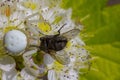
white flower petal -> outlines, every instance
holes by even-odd
[[[16,66],[14,59],[12,57],[8,56],[3,56],[5,57],[0,58],[0,69],[2,69],[4,71],[9,71],[13,69],[14,67],[15,69],[15,64]]]
[[[45,54],[44,57],[44,64],[48,65],[53,63],[54,61],[54,60],[49,54]]]
[[[49,6],[53,7],[58,6],[59,6],[59,5],[61,1],[62,0],[40,0],[40,4],[42,8]]]
[[[8,22],[8,20],[6,16],[2,15],[0,15],[0,28],[5,28],[7,26]]]
[[[62,72],[59,74],[60,78],[60,80],[78,80],[78,75],[76,71],[72,69],[68,69],[70,70],[66,70]],[[67,71],[67,72],[66,73],[66,71]]]
[[[23,11],[17,11],[13,13],[10,17],[11,24],[10,22],[10,24],[14,26],[16,26],[22,22],[24,20],[25,16]],[[17,27],[20,28],[20,27],[21,26]]]
[[[85,43],[81,40],[79,36],[76,37],[72,40],[71,41],[73,45],[85,46]]]
[[[57,8],[48,9],[50,8],[48,7],[42,9],[42,13],[41,13],[44,19],[48,21],[50,23],[52,23],[54,20],[56,15],[55,12]]]
[[[22,69],[21,73],[20,73],[23,79],[26,80],[35,80],[35,78],[30,71],[26,68]]]
[[[9,71],[3,71],[2,76],[2,80],[17,80],[17,71],[14,69],[13,69]]]
[[[56,74],[54,70],[49,70],[48,73],[48,80],[57,80]]]

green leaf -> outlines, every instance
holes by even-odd
[[[99,57],[95,60],[94,61],[90,73],[89,71],[87,75],[81,76],[80,80],[120,80],[120,19],[120,5],[108,6],[107,5],[108,0],[66,0],[62,1],[64,2],[63,6],[66,8],[67,8],[71,7],[73,10],[73,17],[72,17],[76,22],[81,23],[85,26],[83,31],[81,33],[82,38],[85,42],[87,46],[86,47],[90,52],[93,56],[93,57],[95,56]]]
[[[120,80],[120,68],[119,64],[117,64],[106,59],[99,57],[97,57],[99,58],[94,61],[90,72],[87,72],[89,73],[84,76],[81,77],[84,78],[84,79],[79,79],[82,80],[86,79],[87,80]]]

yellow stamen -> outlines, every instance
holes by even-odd
[[[44,23],[38,23],[38,26],[40,30],[46,33],[51,30],[51,28],[48,24],[43,22]]]
[[[27,2],[24,2],[23,4],[24,6],[33,10],[35,10],[37,8],[37,4],[33,2],[29,2],[31,1]]]
[[[5,13],[8,18],[9,17],[11,12],[11,10],[9,6],[7,8],[6,6]]]
[[[61,70],[64,66],[56,61],[54,63],[54,69],[57,71],[61,71]]]
[[[4,33],[5,33],[11,30],[16,29],[17,29],[16,26],[9,26],[4,29]]]
[[[67,50],[70,49],[71,45],[71,42],[69,40],[66,46]]]

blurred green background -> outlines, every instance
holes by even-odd
[[[78,23],[80,23],[84,25],[84,29],[81,33],[81,38],[85,41],[86,45],[86,49],[88,49],[93,57],[95,58],[92,63],[92,67],[88,74],[83,75],[80,80],[120,80],[120,5],[118,4],[117,4],[110,6],[106,3],[108,3],[108,0],[63,0],[63,2],[62,6],[67,9],[68,8],[72,8],[73,12],[72,14],[72,18]]]

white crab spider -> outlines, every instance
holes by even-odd
[[[38,39],[35,37],[31,37],[31,34],[28,33],[27,30],[25,31],[14,29],[12,30],[7,32],[4,36],[3,42],[6,49],[10,55],[16,55],[14,56],[19,55],[24,52],[27,47],[32,44],[37,44],[35,45],[39,44],[35,41],[34,40]],[[31,26],[30,24],[29,26],[29,20],[28,19],[36,15],[38,13],[34,13],[36,14],[33,14],[25,18],[25,20],[21,22],[21,23],[17,25],[19,27],[22,23],[26,23],[28,25],[25,25],[26,30],[27,28],[33,31],[31,32],[35,34],[34,30]]]
[[[27,39],[26,35],[22,32],[18,30],[12,30],[10,31],[9,31],[5,34],[4,39],[4,45],[7,50],[8,50],[9,54],[14,55],[18,54],[24,51],[27,46]]]

